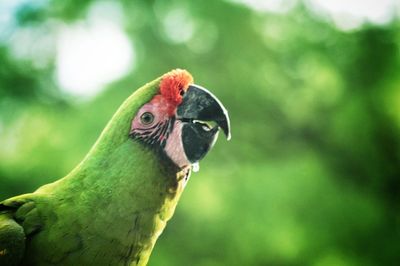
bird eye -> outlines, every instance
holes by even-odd
[[[154,116],[153,114],[149,112],[146,112],[142,114],[140,118],[142,124],[147,125],[151,124],[151,122],[152,124],[154,120]]]

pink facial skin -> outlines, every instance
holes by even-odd
[[[166,153],[173,162],[181,168],[183,168],[191,164],[188,160],[185,154],[183,146],[182,138],[181,136],[183,123],[179,120],[175,120],[173,130],[167,140],[166,144],[165,149],[164,149]]]
[[[169,118],[168,113],[167,115],[168,105],[162,100],[158,100],[160,101],[153,101],[144,105],[138,112],[132,122],[131,129],[131,133],[136,129],[148,129],[161,122],[162,123],[166,122]],[[141,115],[147,112],[149,112],[154,115],[154,119],[153,123],[146,125],[144,125],[141,121]]]
[[[168,111],[170,107],[167,102],[160,98],[156,101],[152,101],[144,105],[138,112],[132,122],[131,129],[131,133],[145,133],[148,135],[155,133],[161,128],[166,127],[169,122],[170,116],[168,115]],[[168,134],[163,134],[157,135],[157,139],[161,141],[167,138],[165,144],[164,151],[169,158],[181,169],[191,164],[187,158],[184,151],[181,135],[182,131],[182,122],[179,120],[175,120],[172,126],[172,131]],[[147,112],[153,114],[154,118],[153,122],[148,124],[143,124],[141,120],[141,116]],[[161,145],[157,142],[150,145]]]

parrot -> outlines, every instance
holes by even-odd
[[[146,84],[131,94],[122,104],[107,124],[97,140],[82,161],[64,177],[53,182],[40,187],[34,192],[16,196],[0,202],[0,265],[146,265],[156,241],[173,215],[176,206],[191,173],[214,145],[221,129],[227,139],[231,137],[230,122],[227,110],[216,96],[206,89],[193,83],[193,76],[185,69],[174,69]]]

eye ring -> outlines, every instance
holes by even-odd
[[[152,124],[154,120],[154,116],[153,114],[149,112],[147,112],[143,113],[140,117],[140,120],[143,125],[148,125]]]

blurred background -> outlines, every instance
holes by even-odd
[[[198,265],[205,266],[228,265],[313,265],[317,266],[380,265],[398,265],[400,258],[400,37],[399,2],[395,0],[368,1],[313,0],[123,1],[100,1],[0,0],[0,199],[31,191],[68,173],[84,156],[119,105],[138,87],[176,67],[188,69],[193,75],[196,83],[212,90],[230,111],[233,139],[229,142],[221,138],[206,159],[202,161],[200,172],[193,174],[174,216],[158,241],[149,265]]]

